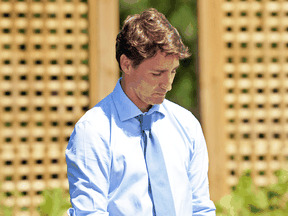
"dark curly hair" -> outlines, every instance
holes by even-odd
[[[122,54],[126,55],[132,62],[134,69],[138,66],[146,59],[154,57],[158,50],[160,50],[168,55],[173,54],[178,55],[179,59],[187,58],[192,55],[188,52],[188,48],[182,43],[181,37],[176,28],[172,26],[165,16],[153,8],[144,11],[140,14],[131,15],[127,17],[121,30],[117,36],[116,43],[116,58],[118,62],[121,71],[120,58]]]

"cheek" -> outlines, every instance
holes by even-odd
[[[157,82],[149,80],[149,81],[142,80],[141,84],[138,86],[140,86],[142,91],[143,91],[143,93],[149,94],[153,93],[153,91],[157,88],[158,84]]]

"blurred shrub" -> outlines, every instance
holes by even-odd
[[[54,189],[50,189],[43,191],[43,195],[44,201],[37,209],[39,212],[41,216],[60,216],[64,214],[71,206],[69,199],[69,193],[65,192],[63,189],[57,188],[52,188]]]
[[[43,203],[37,207],[37,210],[40,214],[40,216],[60,216],[64,215],[71,206],[69,198],[69,193],[64,191],[63,189],[58,188],[54,188],[52,189],[48,189],[43,191]],[[2,201],[6,198],[3,192],[1,192],[0,195],[0,216],[10,216],[14,215],[13,212],[13,207],[10,207],[3,205]]]
[[[8,207],[4,205],[3,205],[2,201],[3,201],[5,197],[4,192],[0,192],[0,216],[12,216],[12,207]],[[0,183],[0,187],[1,189],[1,185]]]
[[[258,216],[281,216],[288,215],[288,188],[287,171],[280,170],[275,173],[278,179],[278,183],[274,184],[264,187],[256,187],[251,177],[250,171],[246,171],[243,176],[239,180],[239,182],[234,191],[232,191],[230,195],[223,197],[219,202],[215,203],[217,216],[251,216],[249,215]]]

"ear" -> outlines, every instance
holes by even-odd
[[[125,56],[127,55],[122,54],[120,58],[120,63],[122,71],[126,74],[124,75],[128,75],[131,74],[132,66],[132,61],[127,57]]]

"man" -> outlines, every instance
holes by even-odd
[[[68,215],[149,216],[182,216],[201,215],[210,216],[215,215],[215,207],[209,196],[208,179],[208,158],[207,149],[200,124],[189,111],[165,99],[166,93],[171,90],[176,71],[179,66],[179,60],[190,56],[187,48],[183,43],[178,32],[161,13],[154,9],[149,9],[140,14],[130,16],[125,20],[124,25],[117,37],[116,48],[116,58],[123,73],[123,77],[119,79],[113,92],[85,114],[76,124],[66,150],[66,156],[70,194],[72,206],[68,211]]]

